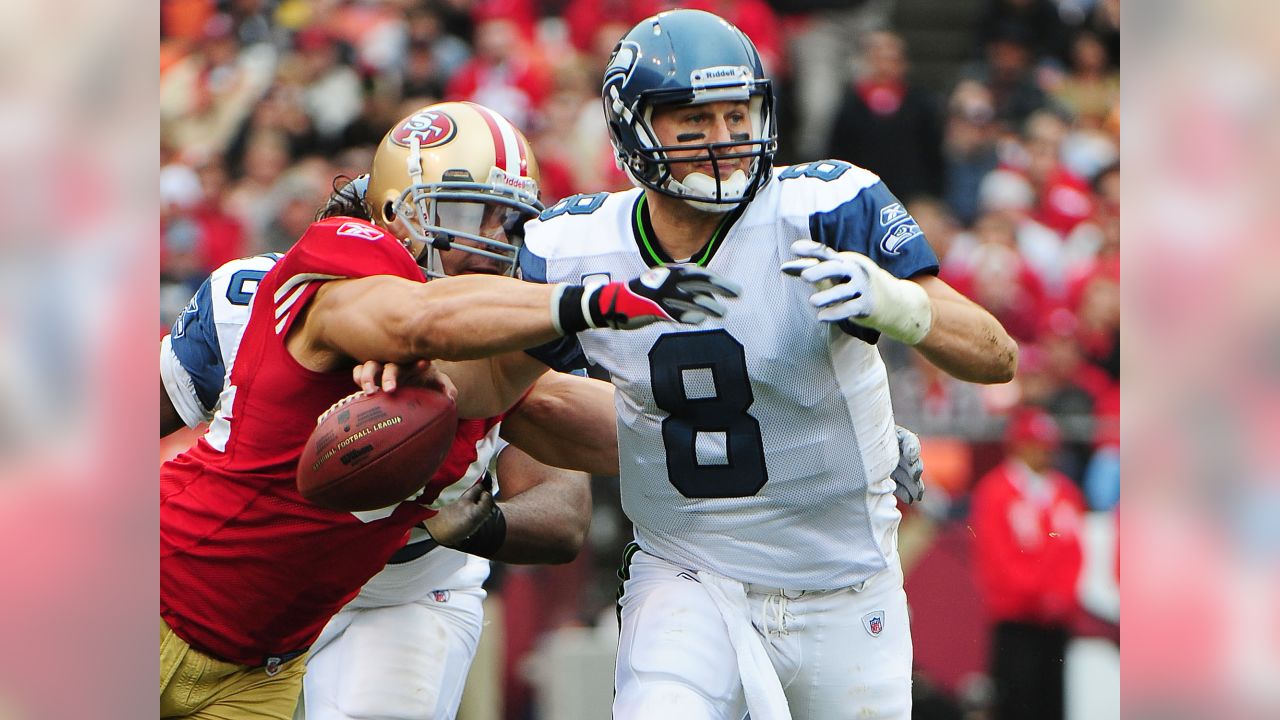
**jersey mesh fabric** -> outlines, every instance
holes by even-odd
[[[840,188],[808,176],[770,183],[733,227],[706,268],[745,287],[742,297],[729,303],[728,316],[691,329],[663,322],[631,333],[596,329],[577,336],[586,357],[608,369],[617,388],[623,508],[635,525],[637,541],[648,552],[690,569],[706,569],[741,581],[792,589],[834,589],[858,584],[885,567],[895,550],[892,539],[899,517],[888,474],[896,464],[897,454],[885,368],[875,347],[820,322],[808,300],[812,286],[778,272],[794,240],[811,237],[810,217],[855,199],[879,179],[855,168]],[[527,247],[545,258],[547,282],[578,282],[583,275],[606,272],[615,278],[635,276],[646,267],[632,238],[628,214],[638,190],[612,195],[595,214],[554,218],[528,228]],[[754,432],[737,407],[758,422],[759,439],[729,448],[730,472],[708,472],[706,465],[673,460],[672,439],[688,433],[726,431],[735,422],[741,437],[752,438]],[[936,261],[929,252],[889,270],[905,277],[927,269]],[[740,497],[689,497],[676,487],[690,480],[702,491],[744,494]],[[878,243],[876,207],[868,206],[864,245]],[[749,455],[759,445],[768,479],[751,494],[760,479]],[[671,425],[673,401],[693,425]],[[747,383],[734,371],[735,357],[745,357]],[[655,387],[665,377],[679,377],[677,389]],[[663,365],[676,365],[677,375],[664,375]],[[722,403],[720,413],[706,413],[713,403]]]

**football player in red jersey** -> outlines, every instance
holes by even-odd
[[[442,547],[421,526],[381,571],[365,584],[358,595],[330,620],[308,654],[303,695],[296,717],[312,720],[350,720],[357,717],[444,719],[454,717],[481,632],[489,559]],[[212,419],[228,368],[232,366],[257,284],[282,256],[274,253],[232,260],[212,272],[161,342],[161,438],[184,426],[193,428]],[[591,494],[587,475],[543,465],[514,446],[497,447],[478,461],[493,460],[502,500],[498,505],[506,524],[506,538],[493,557],[511,563],[562,563],[575,558],[590,524]],[[513,435],[527,441],[531,433],[553,433],[552,442],[570,442],[578,452],[599,452],[590,442],[560,434],[558,426],[536,418],[544,394],[561,382],[578,385],[576,391],[601,393],[602,428],[612,419],[611,385],[578,377],[564,380],[557,373],[531,391],[528,401],[508,413],[501,428],[514,427]],[[335,191],[320,216],[370,218],[365,202],[369,176],[365,174]],[[469,253],[447,249],[438,256],[444,276],[485,270]]]
[[[539,286],[495,276],[450,277],[424,283],[424,275],[440,275],[439,251],[454,248],[473,254],[489,271],[514,266],[518,227],[537,212],[537,165],[523,137],[504,118],[476,104],[450,103],[426,107],[398,123],[378,146],[367,197],[374,223],[340,216],[316,222],[259,282],[248,321],[208,432],[193,447],[161,468],[161,716],[291,718],[301,682],[302,658],[329,618],[404,545],[412,527],[436,514],[439,495],[460,496],[490,517],[484,493],[473,486],[484,472],[479,457],[493,442],[502,413],[519,399],[545,368],[519,359],[515,351],[590,327],[637,328],[656,321],[696,323],[725,311],[716,299],[735,292],[702,270],[678,268],[647,272],[635,280],[592,285]],[[304,501],[295,489],[296,460],[317,416],[350,390],[351,366],[371,358],[412,364],[420,359],[438,359],[458,388],[459,428],[453,449],[419,501],[359,515],[325,510]],[[500,523],[485,522],[477,535],[467,519],[457,547],[481,555],[495,552],[504,539]],[[573,466],[554,450],[531,445],[536,458]],[[596,459],[576,466],[594,471]]]

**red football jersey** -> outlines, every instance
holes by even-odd
[[[217,416],[196,445],[161,468],[161,615],[188,644],[227,661],[251,665],[310,646],[332,614],[349,601],[406,541],[410,528],[434,512],[416,502],[400,504],[385,517],[365,522],[352,514],[325,510],[304,500],[296,489],[296,464],[320,413],[354,390],[349,368],[323,374],[303,368],[288,352],[284,343],[291,325],[324,281],[387,274],[422,282],[422,272],[398,241],[375,226],[348,217],[316,222],[260,282]],[[446,487],[479,475],[478,449],[500,418],[461,422],[451,452],[419,500],[430,503]]]

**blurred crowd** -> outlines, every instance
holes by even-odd
[[[1082,536],[1085,513],[1112,511],[1119,498],[1120,236],[1119,0],[693,0],[688,2],[588,0],[162,0],[160,75],[161,326],[165,328],[209,272],[234,257],[287,249],[313,219],[340,174],[352,177],[368,170],[375,145],[397,119],[434,100],[473,100],[500,112],[527,133],[540,161],[544,204],[575,193],[629,188],[612,157],[598,98],[599,79],[613,45],[637,20],[676,4],[715,12],[739,26],[758,45],[780,101],[780,164],[828,157],[846,160],[878,173],[917,219],[941,261],[943,279],[993,312],[1021,345],[1020,368],[1013,384],[981,387],[954,380],[904,348],[885,342],[896,419],[922,436],[929,488],[924,509],[908,511],[903,544],[913,521],[935,528],[978,521],[984,485],[1008,481],[1008,463],[1029,467],[1028,444],[1050,448],[1032,475],[1048,479],[1042,491],[1026,493],[1030,524],[1061,498],[1066,505],[1044,520],[1054,533]],[[612,604],[611,568],[630,533],[609,484],[599,482],[590,549],[570,567],[508,570],[503,593],[540,611],[509,619],[508,653],[519,657],[550,627],[591,623]],[[989,620],[1037,623],[1076,633],[1081,614],[1114,626],[1119,615],[1062,595],[1077,577],[1045,579],[1012,589],[975,570]],[[950,32],[965,35],[969,56],[953,63],[945,82],[922,82],[911,66],[917,52],[896,20],[906,7],[932,4],[972,10]],[[530,692],[513,668],[505,689],[508,717],[520,717]],[[1052,613],[1031,600],[1019,605],[1001,593],[1040,593],[1055,604]],[[1088,572],[1077,559],[1057,563],[1075,576]],[[1028,524],[1006,533],[1016,543]],[[976,565],[990,548],[974,547]],[[1018,515],[991,511],[988,520]]]

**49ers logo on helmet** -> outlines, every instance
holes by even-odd
[[[425,110],[412,115],[395,128],[390,135],[390,139],[401,146],[409,147],[413,137],[418,137],[420,148],[427,148],[445,144],[457,134],[457,124],[449,115],[439,111]]]

